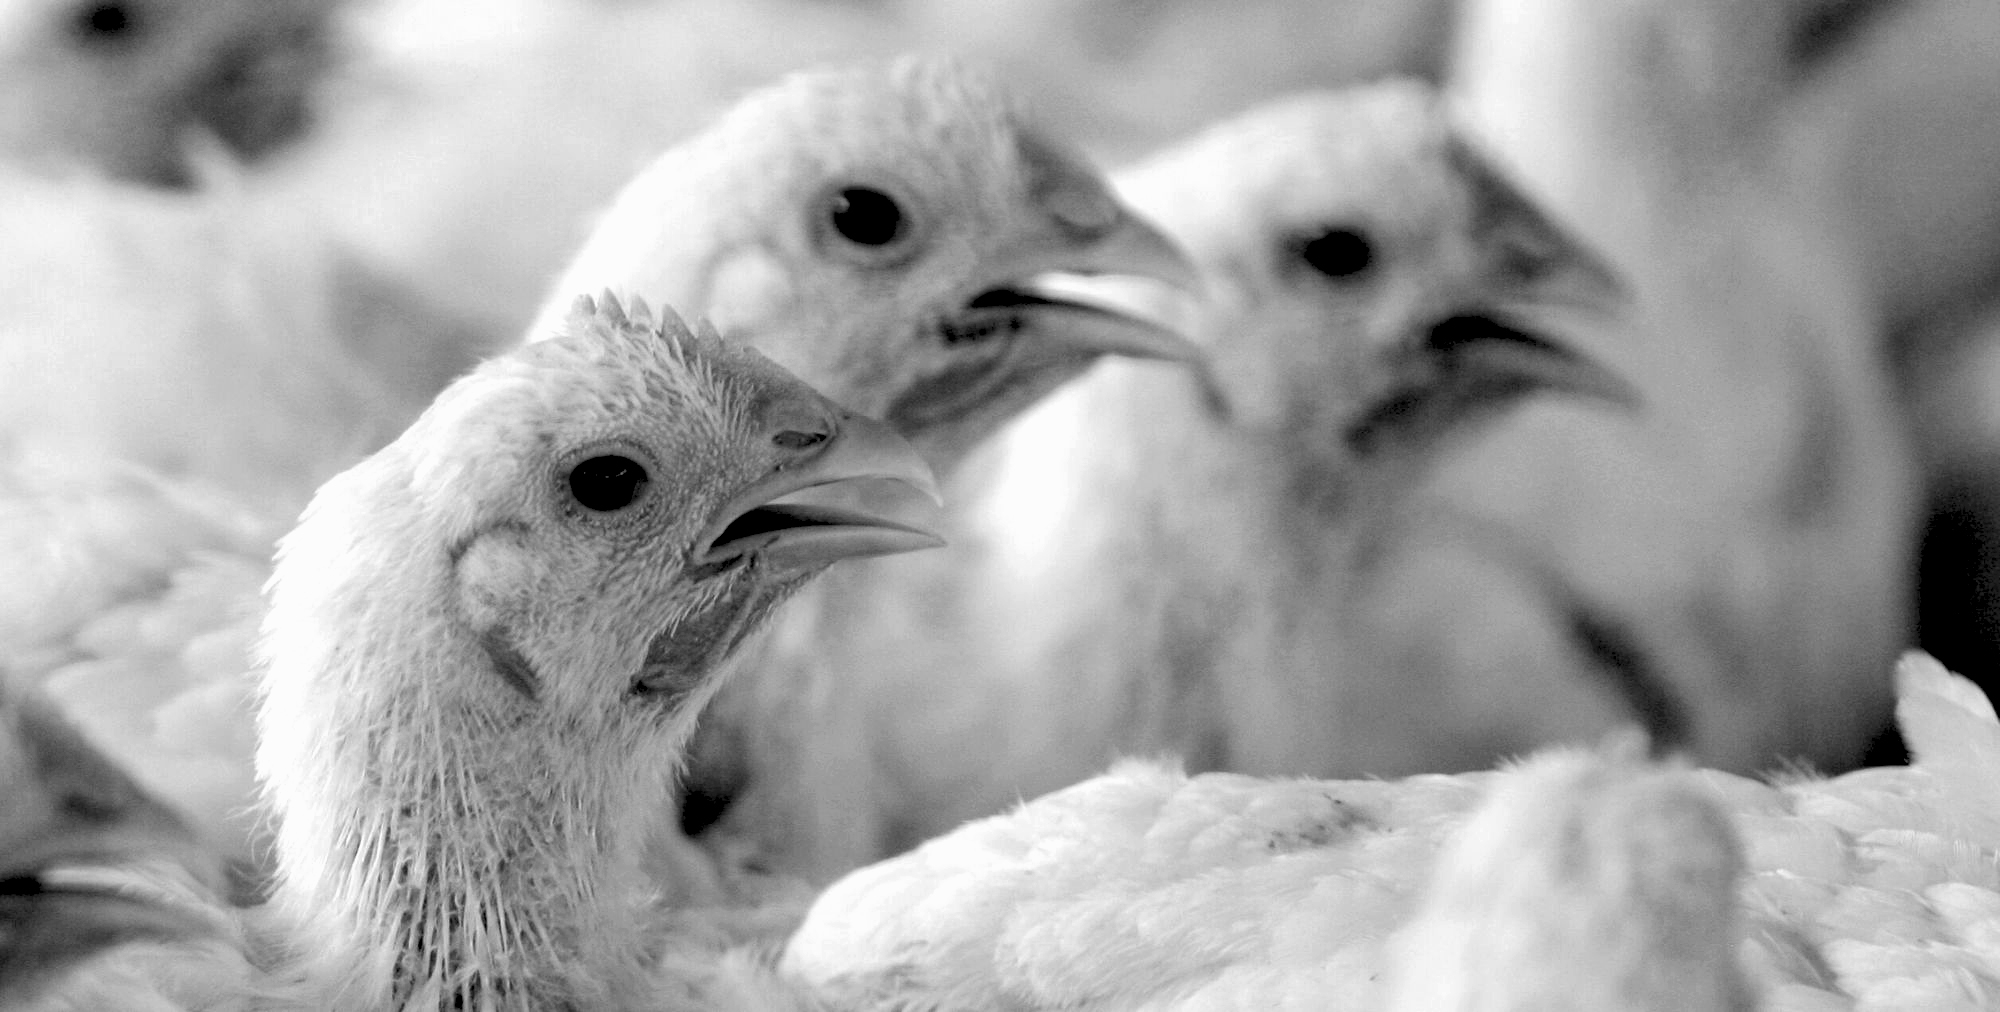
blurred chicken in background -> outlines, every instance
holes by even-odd
[[[1852,138],[1892,126],[1828,128],[1831,89],[1848,88],[1858,103],[1871,93],[1850,57],[1901,22],[1898,5],[1670,3],[1636,0],[1607,4],[1538,0],[1530,4],[1471,4],[1462,26],[1452,85],[1470,130],[1556,214],[1601,248],[1631,286],[1642,311],[1676,339],[1663,359],[1712,357],[1725,367],[1705,377],[1687,370],[1687,396],[1713,402],[1702,414],[1731,424],[1736,449],[1714,465],[1748,474],[1787,459],[1800,461],[1789,510],[1801,531],[1833,534],[1871,509],[1878,519],[1789,562],[1844,576],[1858,613],[1869,599],[1888,622],[1914,611],[1916,566],[1911,548],[1922,515],[1913,511],[1922,476],[1914,466],[1878,460],[1913,439],[1895,373],[1898,264],[1882,262],[1893,241],[1876,209],[1860,211],[1855,180],[1871,174]],[[1740,579],[1746,590],[1775,595],[1769,573],[1746,567]],[[1768,384],[1774,380],[1802,386],[1809,394],[1789,410]]]
[[[792,690],[793,719],[765,722],[711,843],[756,862],[820,878],[1091,773],[1119,754],[1170,752],[1196,768],[1330,777],[1476,768],[1549,742],[1590,740],[1621,724],[1641,724],[1661,746],[1746,772],[1800,758],[1834,770],[1855,765],[1888,713],[1887,663],[1906,642],[1908,470],[1880,376],[1744,315],[1745,329],[1691,328],[1632,299],[1598,261],[1522,197],[1451,129],[1432,90],[1407,81],[1284,100],[1221,124],[1120,175],[1120,191],[1191,250],[1208,283],[1188,324],[1210,351],[1208,383],[1109,362],[1022,419],[952,487],[963,521],[937,558],[889,566],[907,578],[905,607],[861,609],[879,634],[818,647],[827,673]]]
[[[550,282],[589,233],[594,213],[658,153],[701,127],[745,93],[806,65],[883,56],[909,48],[908,35],[871,6],[789,0],[495,0],[473,17],[455,0],[380,0],[356,24],[357,49],[322,126],[276,173],[313,224],[427,302],[509,343],[524,332]]]
[[[444,381],[475,359],[482,338],[319,236],[289,226],[296,212],[247,189],[167,191],[84,178],[53,180],[0,168],[0,449],[59,458],[116,460],[217,484],[244,497],[296,509],[321,479],[372,449],[410,419]]]
[[[1338,83],[1385,72],[1436,69],[1443,53],[1443,0],[1342,1],[1334,14],[1312,0],[1264,0],[1254,5],[1188,0],[1162,6],[1101,2],[987,5],[927,0],[494,0],[472,19],[455,0],[375,0],[357,21],[354,61],[311,144],[288,161],[287,173],[324,227],[411,286],[426,301],[494,332],[521,333],[547,283],[589,233],[591,214],[654,155],[702,126],[745,93],[795,69],[914,51],[959,54],[998,66],[1058,131],[1099,152],[1142,151],[1268,94],[1313,83]]]
[[[200,149],[201,191],[170,199],[105,180],[14,181],[0,215],[0,367],[0,433],[52,435],[58,452],[103,452],[253,483],[308,462],[305,487],[377,443],[452,375],[522,334],[549,281],[589,232],[594,214],[648,160],[750,90],[800,66],[925,48],[1004,56],[1025,91],[1087,143],[1106,149],[1179,131],[1216,107],[1178,98],[1138,101],[1166,80],[1206,80],[1203,103],[1245,102],[1300,75],[1373,73],[1384,61],[1435,64],[1442,42],[1431,0],[1385,5],[1364,23],[1326,22],[1296,0],[1266,0],[1253,24],[1206,0],[1144,11],[1113,4],[1041,5],[974,15],[949,2],[829,3],[812,0],[498,0],[473,18],[447,0],[273,0],[257,4],[176,0],[15,0],[0,9],[0,132],[19,138],[0,147],[18,165],[89,163],[110,173],[193,182],[187,149]],[[277,137],[203,112],[224,92],[237,119],[285,123],[290,145],[203,146],[198,135]],[[1273,24],[1343,41],[1336,61],[1298,40],[1281,66],[1258,51]],[[987,35],[1016,40],[1074,31],[1097,42],[1060,53],[987,43]],[[1190,43],[1223,25],[1244,42],[1191,55]],[[1143,64],[1153,85],[1115,85]]]
[[[349,0],[9,0],[0,6],[0,158],[51,171],[91,171],[150,184],[184,185],[193,181],[193,159],[203,147],[221,147],[223,156],[243,163],[260,159],[302,134],[312,122],[316,87],[338,50],[336,19]]]
[[[1821,4],[1801,26],[1806,52],[1825,51],[1795,97],[1803,127],[1842,154],[1834,170],[1846,211],[1858,220],[1869,284],[1882,298],[1891,361],[1911,403],[1912,423],[1924,465],[1930,512],[1920,586],[1919,625],[1923,646],[1948,662],[1979,673],[2000,670],[2000,432],[1991,406],[2000,400],[2000,128],[2000,7],[1975,0],[1934,0],[1919,4]],[[1986,675],[1989,692],[2000,685]]]
[[[1095,153],[1117,162],[1129,161],[1272,96],[1307,88],[1335,86],[1401,74],[1437,78],[1445,61],[1455,0],[1023,0],[1002,4],[971,0],[884,0],[883,6],[908,21],[923,44],[977,54],[1005,69],[1065,133],[1086,139]]]

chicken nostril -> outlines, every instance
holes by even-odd
[[[781,449],[790,450],[803,450],[822,444],[830,438],[831,433],[826,431],[810,431],[786,430],[778,433],[772,437],[772,442]]]
[[[773,447],[789,455],[817,449],[832,440],[839,431],[838,416],[826,405],[801,400],[793,402],[772,405],[770,414],[766,416],[768,438]]]

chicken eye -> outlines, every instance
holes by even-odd
[[[880,190],[868,187],[853,186],[840,189],[833,196],[829,210],[830,223],[835,232],[848,241],[862,247],[879,248],[893,244],[908,231],[907,217],[902,207],[894,198]]]
[[[572,498],[584,508],[600,513],[615,512],[636,502],[650,479],[643,465],[627,457],[608,454],[588,458],[578,463],[568,474],[568,487]]]
[[[1308,266],[1325,277],[1344,280],[1356,277],[1369,269],[1374,257],[1373,244],[1364,232],[1353,228],[1332,228],[1307,239],[1299,246],[1298,255]]]

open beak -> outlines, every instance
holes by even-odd
[[[1637,410],[1643,402],[1642,392],[1620,376],[1512,314],[1469,312],[1446,317],[1429,327],[1421,340],[1399,348],[1392,358],[1382,390],[1348,428],[1347,442],[1366,453],[1392,433],[1423,434],[1435,427],[1462,422],[1481,410],[1497,407],[1529,395],[1544,394],[1598,401],[1622,410]]]
[[[812,458],[784,465],[738,494],[718,514],[695,545],[693,560],[697,565],[717,565],[748,555],[775,569],[807,568],[849,558],[895,554],[945,545],[945,540],[921,521],[910,522],[905,505],[881,494],[887,489],[920,496],[934,506],[942,500],[930,467],[905,440],[882,421],[840,411],[834,431]],[[804,501],[800,494],[810,492],[813,501]]]
[[[1641,399],[1638,391],[1625,380],[1585,356],[1560,343],[1540,336],[1532,326],[1522,326],[1504,317],[1483,313],[1452,316],[1433,326],[1428,347],[1433,353],[1450,356],[1461,371],[1559,394],[1600,400],[1627,407],[1636,405]]]
[[[1036,196],[1041,218],[997,257],[991,276],[996,282],[976,293],[946,325],[948,341],[956,331],[975,335],[1008,326],[1036,339],[1051,351],[1084,358],[1109,355],[1176,361],[1198,361],[1201,351],[1165,322],[1138,315],[1125,306],[1077,298],[1088,285],[1076,279],[1106,276],[1141,279],[1175,290],[1199,290],[1200,273],[1173,240],[1119,202],[1099,175],[1080,158],[1051,144],[1036,144],[1029,155],[1044,183]]]

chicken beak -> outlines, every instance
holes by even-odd
[[[1069,235],[1008,260],[1015,264],[1035,264],[1034,268],[981,293],[967,305],[968,315],[990,310],[1013,313],[1022,320],[1026,334],[1039,339],[1049,353],[1085,358],[1107,355],[1178,362],[1200,362],[1203,352],[1169,323],[1137,307],[1153,300],[1122,297],[1148,288],[1179,293],[1198,289],[1200,279],[1192,263],[1164,233],[1145,221],[1121,210],[1114,226],[1084,244]]]
[[[1504,340],[1470,340],[1458,355],[1460,366],[1468,375],[1483,377],[1487,386],[1544,390],[1552,393],[1605,402],[1623,409],[1634,409],[1643,402],[1643,394],[1628,381],[1564,342],[1534,338],[1541,331],[1560,332],[1565,318],[1576,314],[1551,306],[1535,313],[1519,312],[1510,315],[1522,325],[1518,326],[1481,315],[1465,317],[1474,331],[1494,330],[1523,337]]]
[[[731,499],[696,543],[693,559],[699,565],[718,565],[747,555],[773,569],[805,569],[851,558],[896,554],[945,545],[945,540],[929,527],[936,521],[910,521],[909,493],[915,493],[933,507],[942,502],[934,474],[914,449],[888,425],[866,417],[840,411],[830,438],[809,459],[788,461]]]
[[[1104,305],[1071,299],[1081,277],[1119,276],[1128,281],[1141,279],[1169,290],[1198,291],[1201,274],[1175,241],[1127,208],[1081,155],[1033,134],[1025,134],[1023,155],[1032,180],[1032,203],[1041,213],[995,257],[991,285],[969,301],[963,312],[966,326],[981,327],[984,317],[1011,315],[1025,331],[1045,343],[1049,351],[1081,358],[1110,355],[1184,362],[1200,360],[1201,351],[1167,323],[1134,313],[1124,305]]]

